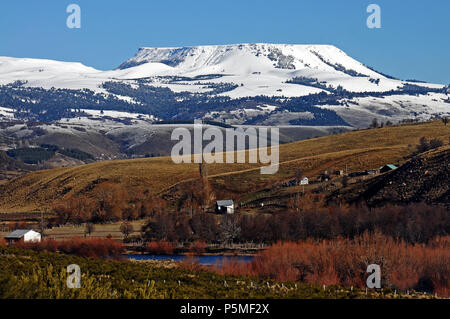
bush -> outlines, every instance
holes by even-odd
[[[127,240],[129,236],[134,230],[132,224],[127,221],[125,221],[125,222],[121,224],[120,229],[121,233],[124,235],[124,239]]]
[[[84,239],[78,237],[74,237],[63,241],[57,241],[49,239],[45,239],[40,242],[17,242],[16,247],[24,249],[30,249],[36,251],[56,252],[57,251],[68,254],[72,254],[84,257],[107,258],[120,258],[125,250],[124,245],[119,242],[109,239],[94,238]]]
[[[435,139],[431,139],[429,145],[430,145],[430,149],[433,149],[438,148],[442,146],[443,146],[443,141],[438,138],[433,138]]]
[[[441,139],[437,138],[432,139],[429,141],[425,138],[427,137],[422,137],[420,140],[419,145],[417,145],[417,151],[418,153],[422,153],[427,151],[441,147],[443,145],[443,141]]]
[[[147,252],[152,254],[169,255],[173,254],[173,253],[175,249],[174,245],[170,242],[166,241],[152,241],[148,243],[147,242],[146,249]]]
[[[205,252],[206,250],[207,245],[205,241],[197,240],[190,244],[189,251],[195,254],[200,254]]]

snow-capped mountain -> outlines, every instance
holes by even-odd
[[[123,106],[122,101],[139,108],[138,112],[145,112],[161,119],[183,119],[187,114],[237,124],[300,124],[325,125],[313,120],[322,117],[330,118],[330,114],[321,114],[319,110],[335,112],[342,121],[334,124],[346,123],[358,127],[367,126],[375,117],[380,121],[395,121],[413,118],[425,119],[435,116],[449,115],[450,110],[449,97],[444,85],[401,81],[377,72],[357,61],[336,47],[327,45],[249,44],[238,44],[169,48],[141,48],[136,55],[122,64],[115,70],[101,71],[76,63],[31,59],[0,57],[0,84],[6,85],[16,81],[23,81],[20,85],[21,89],[37,87],[45,89],[57,88],[76,90],[89,89],[110,99],[94,103],[106,109],[110,104],[112,110],[129,111],[129,107]],[[180,108],[180,114],[173,110],[165,112],[155,107],[155,103],[163,105],[170,104],[168,108]],[[172,92],[169,102],[161,103],[161,95],[167,96],[168,92]],[[207,105],[212,97],[223,104],[215,106]],[[6,99],[0,99],[0,107],[11,107]],[[149,99],[151,88],[159,92],[154,92],[158,100]],[[190,104],[186,101],[191,101],[196,109],[186,110]],[[199,101],[198,94],[208,97]],[[225,105],[223,98],[229,99]]]
[[[377,91],[395,89],[399,84],[369,69],[333,46],[323,45],[286,45],[264,44],[241,44],[239,45],[205,46],[177,48],[141,48],[135,56],[121,65],[120,69],[132,68],[148,63],[163,63],[171,68],[166,70],[165,75],[183,75],[189,77],[208,74],[226,74],[226,81],[243,84],[244,85],[226,94],[234,98],[259,95],[282,96],[300,96],[322,91],[313,87],[286,84],[286,80],[299,76],[313,77],[335,86],[341,85],[350,90],[359,91]],[[384,79],[379,85],[369,82],[366,77],[363,81],[345,73],[346,70],[353,71],[360,76]]]
[[[147,63],[162,63],[172,67],[172,74],[186,74],[191,75],[224,73],[232,75],[250,76],[256,73],[277,75],[282,78],[303,75],[325,77],[338,72],[345,76],[345,69],[354,71],[362,76],[378,78],[385,78],[380,74],[376,73],[350,57],[336,47],[328,45],[297,45],[275,44],[240,44],[236,45],[203,46],[172,48],[141,48],[135,56],[121,65],[118,69],[125,69]]]

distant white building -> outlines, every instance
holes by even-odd
[[[17,229],[5,237],[8,243],[13,243],[21,241],[26,242],[40,242],[41,240],[41,234],[32,230]]]
[[[220,200],[216,201],[216,211],[219,213],[233,214],[234,212],[234,204],[233,200]]]
[[[309,183],[309,179],[306,177],[305,177],[301,179],[300,184],[301,185],[308,185]]]

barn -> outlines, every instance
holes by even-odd
[[[21,229],[17,229],[11,233],[6,236],[5,237],[5,238],[9,244],[15,243],[20,241],[27,242],[40,242],[41,240],[41,234],[32,230]]]
[[[300,184],[301,185],[308,185],[309,183],[309,179],[306,177],[305,177],[301,179]]]
[[[216,202],[216,211],[217,213],[228,214],[233,214],[234,212],[234,204],[233,200],[219,200],[217,201]]]
[[[387,164],[379,168],[380,173],[384,173],[389,171],[396,170],[398,167],[392,164]]]

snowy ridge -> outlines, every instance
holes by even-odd
[[[275,63],[276,68],[296,70],[309,69],[328,72],[335,72],[334,68],[324,62],[320,57],[332,64],[340,64],[347,68],[352,69],[364,75],[380,78],[385,77],[369,69],[334,46],[328,45],[298,45],[276,44],[237,44],[235,45],[225,45],[167,48],[141,48],[135,56],[124,63],[118,68],[123,69],[150,62],[164,63],[168,65],[176,67],[185,72],[195,72],[210,67],[219,71],[221,66],[226,71],[239,74],[258,70],[252,69],[272,69]],[[247,63],[247,68],[242,68],[242,64],[238,59],[244,59]]]

